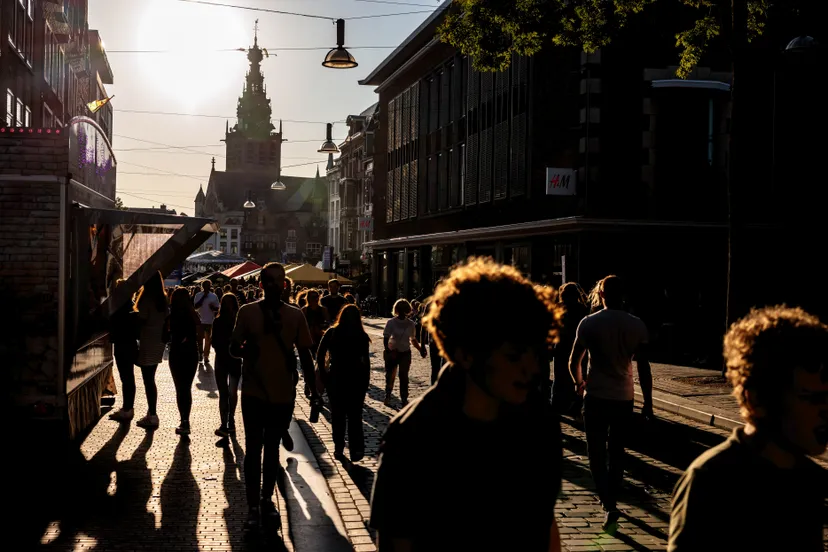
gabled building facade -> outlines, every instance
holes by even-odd
[[[227,165],[225,171],[216,171],[214,158],[206,191],[200,188],[195,200],[195,216],[213,217],[220,223],[220,231],[201,246],[200,251],[216,250],[250,259],[261,265],[269,261],[318,263],[322,258],[322,248],[327,236],[327,185],[318,170],[314,178],[281,175],[281,145],[283,141],[281,123],[277,131],[271,120],[272,111],[261,69],[263,54],[255,35],[253,45],[248,51],[249,68],[243,92],[237,106],[237,122],[232,128],[227,123],[225,135]],[[282,191],[270,187],[279,181],[284,187]],[[243,206],[249,201],[255,205],[251,209]]]

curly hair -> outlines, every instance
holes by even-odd
[[[490,258],[472,257],[454,269],[437,287],[429,302],[428,314],[423,319],[424,326],[433,337],[443,357],[453,362],[458,347],[473,356],[486,356],[506,342],[520,348],[549,347],[557,341],[561,312],[554,289],[534,284],[513,267],[499,264]]]
[[[752,423],[779,412],[783,399],[783,390],[792,386],[795,369],[804,369],[811,372],[820,371],[828,360],[828,327],[817,318],[801,309],[782,305],[751,310],[749,314],[732,325],[724,339],[724,356],[727,368],[727,377],[733,387],[733,393],[739,404],[742,417]]]

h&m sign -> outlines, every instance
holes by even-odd
[[[358,229],[361,231],[369,231],[369,232],[373,231],[374,221],[373,217],[360,217],[358,223]]]
[[[572,196],[576,195],[577,185],[577,170],[568,168],[553,168],[547,167],[546,172],[546,195]]]

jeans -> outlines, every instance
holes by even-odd
[[[633,401],[609,400],[587,395],[584,400],[583,413],[590,469],[598,496],[606,510],[611,511],[616,509],[618,495],[623,479],[625,452],[624,447],[626,436],[631,423],[633,411]]]
[[[400,397],[403,402],[407,401],[408,396],[409,374],[412,358],[412,354],[410,350],[405,352],[396,352],[396,358],[392,359],[387,351],[385,355],[386,385],[386,400],[391,397],[397,373],[399,369],[400,389]]]
[[[429,345],[429,350],[431,366],[431,380],[432,386],[436,381],[443,364],[443,360],[439,353],[439,348],[436,343],[432,340]]]
[[[133,342],[132,346],[128,343],[124,344],[118,343],[114,344],[114,355],[122,387],[123,399],[123,409],[130,410],[134,408],[134,404],[136,393],[136,386],[134,368],[134,362],[136,358],[137,349]]]
[[[244,466],[246,493],[249,507],[258,507],[259,500],[271,500],[275,487],[279,471],[279,449],[281,438],[288,428],[292,415],[294,404],[273,404],[252,396],[242,394],[242,411],[246,440]]]
[[[568,358],[565,354],[559,354],[554,356],[553,367],[553,376],[552,397],[553,407],[558,414],[569,414],[573,409],[573,405],[576,401],[575,384],[569,371]]]
[[[235,429],[235,414],[238,402],[239,383],[241,374],[241,367],[238,360],[224,354],[217,354],[215,361],[215,375],[219,398],[219,407],[221,422],[221,428],[230,429]]]
[[[176,392],[176,400],[182,424],[189,424],[189,420],[192,406],[192,386],[197,370],[197,364],[198,364],[195,347],[189,347],[183,350],[177,350],[171,349],[170,353],[169,362]]]
[[[346,422],[348,427],[348,435],[351,459],[355,461],[364,457],[363,411],[364,396],[350,396],[340,397],[334,392],[331,396],[332,431],[335,450],[340,452],[344,450],[345,444]]]

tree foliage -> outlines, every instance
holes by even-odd
[[[693,25],[675,34],[679,65],[678,76],[687,77],[716,39],[729,28],[731,0],[455,0],[438,32],[442,41],[450,44],[472,58],[475,69],[482,71],[501,71],[510,65],[512,54],[531,56],[547,46],[574,46],[591,53],[611,43],[613,38],[626,28],[632,19],[654,6],[692,11],[695,20]],[[767,15],[769,0],[746,0],[748,7],[748,37],[752,38],[762,33]]]

